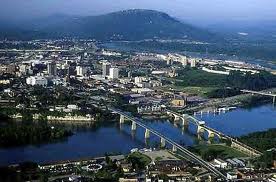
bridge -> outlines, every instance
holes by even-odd
[[[273,104],[275,104],[276,100],[276,94],[268,93],[262,91],[258,91],[246,90],[241,90],[241,92],[246,93],[257,94],[258,95],[269,96],[273,98]]]
[[[131,129],[134,131],[136,130],[137,126],[139,126],[145,129],[145,138],[149,138],[151,133],[152,134],[153,134],[160,138],[161,144],[161,146],[165,146],[165,144],[166,142],[171,145],[172,145],[173,151],[175,151],[179,150],[193,160],[201,165],[209,171],[213,173],[215,176],[223,178],[225,180],[226,180],[226,176],[210,164],[191,152],[182,146],[171,139],[158,132],[154,129],[144,124],[142,120],[138,118],[132,116],[122,111],[116,109],[110,108],[109,109],[109,110],[120,115],[120,124],[122,124],[126,121],[124,120],[128,120],[132,121]]]
[[[221,132],[207,126],[206,126],[204,121],[201,121],[194,117],[186,114],[181,115],[181,114],[168,110],[166,110],[167,114],[173,117],[175,122],[182,122],[182,126],[188,128],[189,123],[192,123],[197,126],[197,134],[201,135],[206,131],[208,134],[208,139],[216,136],[220,139],[225,139],[231,141],[231,147],[232,147],[242,152],[247,154],[252,157],[257,157],[263,154],[259,151],[231,137]]]

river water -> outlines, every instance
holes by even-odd
[[[45,163],[63,160],[67,160],[103,156],[107,153],[127,153],[134,148],[155,147],[159,145],[159,141],[160,139],[155,136],[151,135],[149,140],[145,141],[144,136],[144,130],[138,127],[135,133],[131,131],[130,124],[119,125],[117,122],[113,124],[107,125],[92,129],[74,129],[75,134],[67,139],[56,143],[48,144],[43,144],[39,146],[27,146],[4,149],[0,149],[0,166],[5,165],[18,163],[26,161],[34,161],[40,163]],[[207,125],[232,136],[238,136],[252,132],[265,130],[271,128],[276,128],[276,109],[269,105],[264,105],[247,110],[243,109],[239,109],[226,113],[218,115],[208,114],[197,117],[205,121]],[[197,142],[196,127],[192,125],[185,131],[178,127],[168,121],[146,121],[145,123],[159,132],[176,141],[183,145],[190,146]]]

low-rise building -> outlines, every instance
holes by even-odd
[[[187,100],[185,99],[178,98],[180,99],[173,99],[171,102],[172,106],[177,107],[182,107],[186,106],[187,102]]]
[[[234,180],[238,178],[237,174],[234,172],[228,172],[226,177],[227,177],[228,180]]]
[[[138,113],[149,113],[156,112],[160,112],[162,109],[161,105],[155,104],[149,104],[147,105],[143,105],[138,107],[137,109]]]
[[[158,161],[154,164],[150,166],[149,167],[148,171],[150,176],[157,176],[161,174],[165,174],[171,178],[172,179],[181,179],[181,181],[185,181],[191,177],[192,177],[192,175],[189,171],[188,173],[188,168],[192,167],[193,166],[191,163],[181,160],[161,160],[163,161]]]
[[[28,77],[26,80],[26,83],[29,85],[35,86],[33,85],[47,86],[48,82],[46,78],[42,76],[30,76],[32,77]]]
[[[224,161],[220,159],[214,159],[214,163],[217,164],[215,166],[217,167],[218,165],[220,169],[221,168],[225,169],[227,166],[227,162]]]
[[[130,90],[135,93],[144,94],[154,92],[154,90],[147,88],[134,88]]]

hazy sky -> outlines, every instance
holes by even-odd
[[[175,17],[184,19],[211,20],[247,19],[258,20],[269,20],[273,19],[276,20],[276,0],[0,0],[0,18],[28,18],[52,15],[53,14],[57,14],[90,15],[102,14],[119,10],[136,8],[143,9],[152,9],[166,12]]]

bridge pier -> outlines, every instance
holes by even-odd
[[[186,115],[184,113],[183,115],[182,122],[182,126],[183,126],[187,128],[188,128],[189,124],[189,121]]]
[[[273,105],[275,105],[276,100],[276,96],[273,96]]]
[[[145,139],[148,139],[150,136],[150,131],[151,130],[147,129],[145,131]]]
[[[125,119],[124,115],[120,115],[120,124],[123,124],[125,120]]]
[[[174,144],[172,150],[174,152],[178,151],[177,150],[177,148]]]
[[[182,134],[187,131],[188,131],[188,127],[189,126],[185,125],[183,126],[182,127]]]
[[[198,133],[200,134],[197,134],[197,139],[200,141],[204,140],[204,136],[203,138],[202,134]]]
[[[174,116],[174,120],[175,122],[180,120],[180,117],[177,115],[172,115]]]
[[[136,134],[135,130],[132,130],[131,132],[131,136],[134,141]]]
[[[207,130],[208,134],[208,139],[214,138],[215,137],[215,133],[209,130]]]
[[[132,128],[131,126],[132,131],[135,131],[137,127],[137,126],[136,122],[132,121]]]
[[[205,130],[204,127],[200,126],[199,124],[197,127],[197,134],[201,134],[204,133]]]
[[[164,148],[166,144],[166,142],[164,138],[161,138],[161,148]]]

